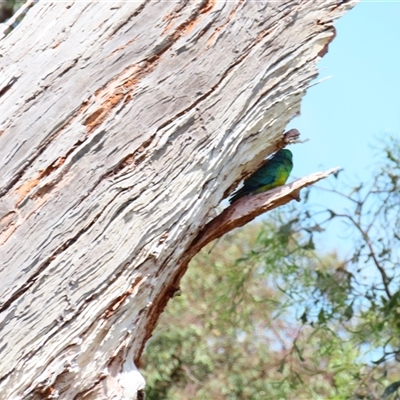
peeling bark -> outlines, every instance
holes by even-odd
[[[32,6],[20,26],[0,40],[0,330],[0,391],[3,399],[131,399],[140,398],[145,384],[137,368],[143,347],[191,257],[199,247],[199,236],[206,228],[210,211],[280,143],[285,126],[299,112],[300,102],[311,80],[317,76],[316,64],[334,34],[332,22],[356,3],[330,0],[294,2],[188,0],[177,2],[142,2],[39,2]],[[263,197],[284,195],[285,187]]]

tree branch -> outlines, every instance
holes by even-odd
[[[292,183],[279,187],[273,189],[267,192],[241,198],[228,207],[219,215],[205,225],[193,242],[190,251],[193,256],[207,244],[234,229],[243,226],[260,215],[294,200],[300,201],[300,190],[336,172],[339,168],[335,168],[324,172],[318,172],[303,178],[299,179]]]
[[[384,286],[384,289],[389,299],[393,298],[392,297],[389,286],[390,280],[387,275],[385,269],[380,264],[377,258],[371,242],[368,234],[361,226],[351,215],[343,214],[336,214],[338,217],[345,218],[351,221],[351,222],[360,233],[362,237],[370,252],[369,256],[371,257],[382,278],[382,282]]]

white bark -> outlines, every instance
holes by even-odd
[[[316,64],[334,33],[331,23],[355,2],[319,1],[220,1],[192,0],[176,2],[40,2],[32,7],[19,27],[0,41],[0,272],[0,398],[134,399],[144,383],[135,366],[158,317],[178,283],[180,266],[196,236],[207,221],[207,215],[240,180],[270,153],[290,119],[299,112],[300,101],[311,79],[316,76]]]

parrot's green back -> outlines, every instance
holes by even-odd
[[[285,184],[293,168],[292,155],[291,151],[287,149],[284,149],[277,152],[272,158],[268,160],[256,171],[248,178],[245,180],[242,188],[233,193],[230,199],[231,204],[240,198],[247,195],[260,193]]]

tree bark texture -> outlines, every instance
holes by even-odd
[[[29,11],[20,25],[0,41],[0,286],[0,391],[2,399],[139,399],[144,382],[136,368],[143,348],[161,311],[177,286],[178,270],[198,233],[210,219],[209,214],[223,198],[274,149],[289,121],[299,112],[300,102],[311,80],[317,75],[316,64],[335,35],[332,21],[354,5],[354,1],[314,0],[295,1],[191,0],[184,1],[86,2],[38,2]]]

